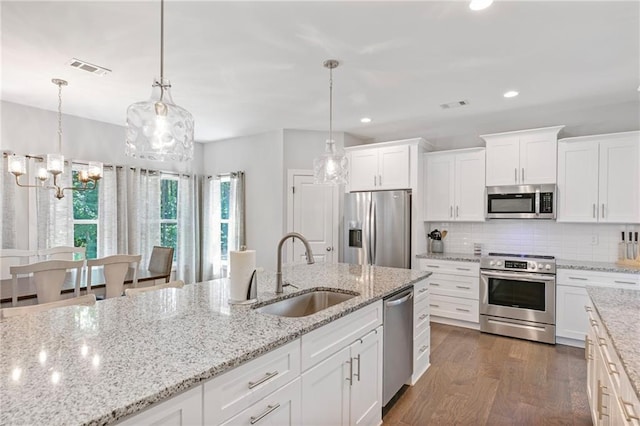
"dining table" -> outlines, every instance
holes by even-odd
[[[35,280],[33,275],[18,276],[18,300],[37,298]],[[13,294],[12,287],[12,277],[0,279],[0,303],[11,302]],[[104,271],[102,266],[91,267],[91,289],[104,288],[105,284]],[[166,272],[153,271],[146,269],[139,269],[137,273],[138,282],[151,281],[158,279],[165,279]],[[75,290],[77,270],[69,270],[66,275],[61,293],[73,293]],[[81,269],[81,275],[79,293],[83,294],[87,287],[88,277],[87,268]],[[133,268],[129,268],[124,283],[126,288],[131,287],[133,283]]]

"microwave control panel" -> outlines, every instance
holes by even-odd
[[[551,192],[544,192],[540,193],[540,213],[553,213],[553,193]]]

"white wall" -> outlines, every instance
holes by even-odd
[[[246,175],[246,228],[248,248],[256,250],[256,265],[275,271],[277,243],[283,234],[282,218],[283,214],[283,142],[282,131],[274,131],[266,133],[214,142],[205,144],[203,152],[204,172],[211,175],[235,171],[244,171]]]
[[[564,259],[592,261],[613,262],[617,260],[617,250],[622,231],[640,231],[640,226],[608,224],[585,224],[563,223],[546,220],[493,220],[482,223],[427,223],[426,232],[435,229],[448,231],[444,244],[444,252],[473,254],[473,243],[482,243],[484,252],[494,252],[551,255]]]

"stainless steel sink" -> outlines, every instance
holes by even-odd
[[[324,290],[319,290],[306,293],[266,305],[261,307],[255,308],[258,312],[287,317],[301,317],[310,315],[355,297],[358,294],[348,294]]]

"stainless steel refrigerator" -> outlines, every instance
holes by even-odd
[[[340,261],[345,263],[362,264],[403,268],[411,268],[411,191],[377,191],[375,192],[359,192],[345,194],[344,213],[342,228],[342,241],[340,253]]]

